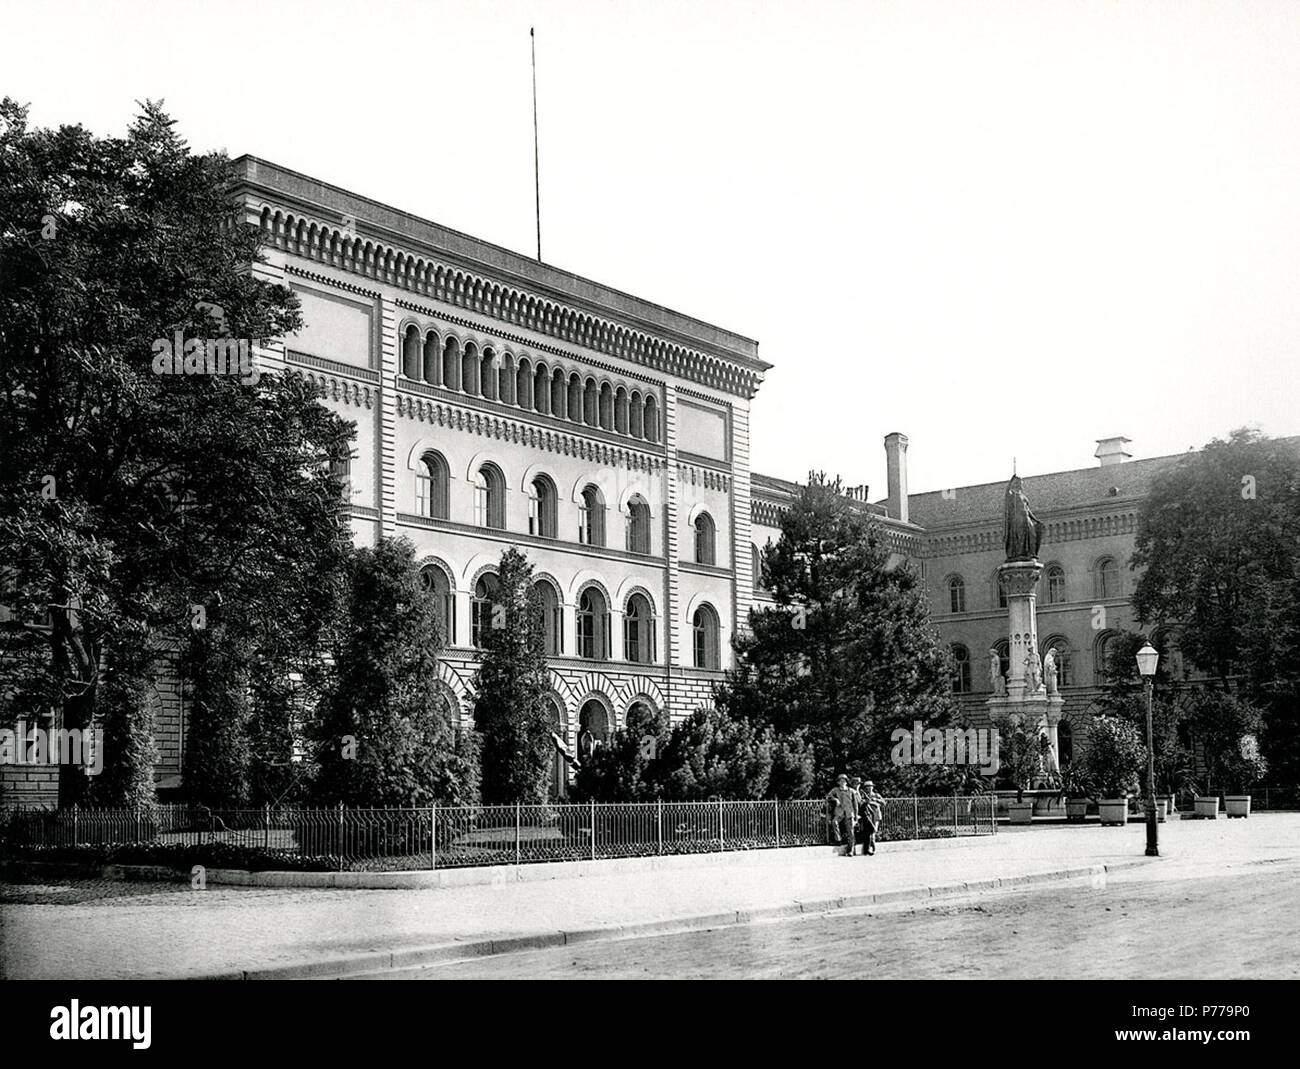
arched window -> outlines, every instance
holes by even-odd
[[[966,598],[964,580],[959,576],[952,576],[948,582],[950,613],[964,613],[966,609]]]
[[[1094,646],[1094,679],[1097,684],[1102,684],[1108,680],[1108,665],[1111,647],[1116,637],[1116,633],[1107,631],[1102,633],[1097,639]]]
[[[626,530],[626,547],[628,552],[647,555],[651,553],[650,513],[649,506],[640,495],[635,495],[630,499]]]
[[[657,404],[653,395],[647,395],[645,399],[643,422],[644,437],[648,441],[653,443],[659,441],[659,433]]]
[[[497,377],[497,399],[507,405],[514,405],[518,402],[515,395],[516,383],[516,373],[514,357],[508,351],[502,354]]]
[[[423,377],[425,382],[437,386],[443,385],[443,364],[441,353],[440,341],[437,334],[431,331],[426,335],[423,345]]]
[[[584,733],[589,735],[591,744],[597,747],[606,743],[610,733],[608,712],[600,701],[593,698],[584,703],[580,711],[579,720],[579,755],[585,757],[584,748],[585,744],[583,738]]]
[[[997,600],[997,604],[999,608],[1006,608],[1008,604],[1008,596],[1004,578],[1000,571],[994,575],[994,582]]]
[[[480,368],[478,348],[471,342],[465,344],[462,360],[462,389],[469,395],[476,396],[480,395]]]
[[[710,565],[716,564],[716,529],[713,521],[707,512],[701,512],[695,522],[695,563]]]
[[[620,385],[615,393],[614,408],[614,416],[615,430],[621,434],[629,434],[629,414],[628,397],[626,389]]]
[[[603,429],[613,431],[614,424],[613,390],[609,383],[603,383],[600,388],[599,395],[599,426]]]
[[[538,537],[553,538],[557,536],[557,494],[553,481],[547,475],[539,475],[530,483],[529,498],[529,533]]]
[[[527,360],[520,360],[516,373],[516,402],[518,406],[526,410],[533,410],[533,369]]]
[[[640,439],[644,437],[644,408],[641,395],[638,391],[633,391],[629,402],[630,434],[635,438]]]
[[[483,397],[492,400],[497,400],[498,379],[495,360],[495,354],[492,348],[485,348],[480,359],[479,387]]]
[[[449,390],[461,390],[461,360],[459,342],[455,337],[448,337],[445,341],[443,351],[443,383]]]
[[[475,496],[475,524],[481,527],[499,529],[505,529],[505,490],[504,479],[499,469],[494,464],[484,463],[476,474],[474,482]]]
[[[596,587],[587,587],[580,594],[577,613],[578,656],[588,659],[605,660],[609,655],[609,617],[608,608],[603,594]]]
[[[449,470],[446,460],[437,452],[429,451],[422,456],[417,466],[416,475],[416,514],[422,517],[440,519],[449,519]]]
[[[1065,571],[1060,565],[1052,565],[1047,570],[1048,604],[1063,604],[1066,600]]]
[[[532,587],[536,595],[535,603],[537,611],[540,615],[540,624],[543,636],[544,650],[548,656],[559,656],[563,642],[563,621],[560,603],[554,585],[544,580],[537,580]]]
[[[455,641],[455,622],[454,599],[447,576],[440,567],[430,564],[421,569],[420,578],[423,589],[435,598],[442,638],[445,645],[453,645]]]
[[[629,597],[624,615],[624,660],[635,663],[653,663],[655,659],[655,628],[651,609],[648,599],[639,592]]]
[[[590,483],[582,492],[582,503],[580,511],[579,542],[584,544],[602,547],[606,545],[605,524],[605,508],[603,496],[598,487]]]
[[[1113,558],[1107,557],[1097,562],[1095,575],[1096,579],[1096,596],[1099,600],[1120,597],[1120,578],[1118,564]]]
[[[1052,636],[1043,645],[1043,655],[1045,656],[1048,650],[1054,650],[1057,669],[1058,687],[1069,687],[1074,685],[1074,669],[1072,652],[1066,639],[1062,636]]]
[[[544,364],[538,364],[534,376],[534,410],[540,414],[550,414],[552,410],[551,401],[550,373]]]
[[[422,370],[422,347],[417,326],[411,325],[406,328],[402,341],[402,375],[409,379],[420,379]]]
[[[697,608],[692,620],[694,640],[694,664],[696,668],[716,669],[720,668],[719,641],[719,624],[717,614],[709,604],[702,604]]]
[[[954,643],[951,647],[954,664],[952,687],[954,693],[964,694],[971,692],[971,660],[969,650],[964,644]]]
[[[567,412],[567,395],[565,385],[565,377],[562,369],[556,368],[550,374],[545,388],[549,413],[558,418],[566,418]]]
[[[567,418],[571,421],[579,423],[583,421],[582,409],[583,405],[583,390],[581,378],[577,373],[572,373],[568,380],[567,403]]]
[[[487,573],[476,582],[471,608],[471,641],[476,648],[483,648],[486,634],[493,624],[495,606],[499,597],[500,587],[499,580],[495,574]]]
[[[555,746],[548,746],[551,764],[548,779],[548,802],[562,802],[567,798],[568,780],[567,762]],[[549,730],[562,740],[567,741],[567,729],[562,707],[558,698],[554,695],[550,695],[543,701]]]
[[[751,558],[752,580],[753,589],[757,590],[762,589],[766,589],[763,578],[761,554],[757,546],[751,543]]]

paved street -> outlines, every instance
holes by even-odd
[[[1288,863],[1172,881],[1151,868],[1122,870],[1097,888],[1088,880],[1077,880],[1028,893],[990,892],[933,905],[843,911],[826,915],[673,935],[624,939],[486,958],[469,962],[373,974],[374,979],[989,979],[1300,979],[1300,865]]]
[[[291,975],[346,975],[428,963],[431,948],[446,958],[465,948],[465,957],[500,951],[484,941],[510,939],[564,941],[623,934],[619,926],[656,923],[671,929],[680,919],[827,902],[837,896],[898,893],[917,903],[934,887],[998,878],[1033,878],[1080,867],[1136,865],[1107,880],[1139,888],[1139,876],[1163,887],[1220,873],[1248,898],[1265,894],[1268,871],[1291,883],[1291,899],[1276,901],[1279,916],[1295,912],[1294,866],[1300,863],[1300,814],[1260,814],[1247,821],[1175,822],[1161,826],[1163,858],[1143,859],[1143,826],[1009,828],[993,838],[885,845],[876,857],[847,860],[816,850],[789,850],[717,857],[694,868],[520,882],[454,888],[376,891],[218,887],[192,892],[187,885],[57,881],[0,888],[0,963],[9,978],[130,978],[227,975],[282,970]],[[1075,910],[1091,917],[1090,899],[1081,896],[1086,880],[1052,885],[1034,896],[1048,903],[1076,903]],[[765,924],[744,929],[759,944],[819,929]],[[788,965],[747,958],[737,967],[743,975]],[[1239,904],[1226,905],[1216,891],[1213,918],[1231,919]],[[1063,928],[1055,947],[1068,946],[1072,962],[1078,934]],[[932,923],[919,913],[912,923]]]

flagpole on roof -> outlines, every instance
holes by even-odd
[[[535,203],[537,238],[537,260],[541,263],[540,196],[537,110],[536,56],[534,28],[530,27],[530,40],[532,56],[532,76],[535,164]]]

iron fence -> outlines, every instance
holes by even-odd
[[[833,843],[836,837],[823,800],[712,801],[705,802],[581,803],[412,808],[278,807],[231,809],[167,805],[138,810],[114,809],[12,810],[0,815],[0,840],[9,854],[24,847],[106,846],[128,844],[138,847],[223,845],[266,852],[269,860],[285,854],[323,869],[388,870],[451,868],[799,847]],[[996,833],[993,795],[886,799],[877,838],[882,842]]]

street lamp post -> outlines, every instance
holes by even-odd
[[[1137,665],[1145,686],[1146,706],[1146,737],[1148,754],[1146,788],[1146,856],[1153,857],[1159,856],[1157,814],[1155,806],[1154,772],[1153,721],[1152,703],[1153,699],[1153,680],[1160,653],[1147,642],[1136,654]]]

